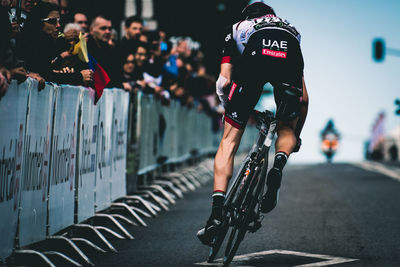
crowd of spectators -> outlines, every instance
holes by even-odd
[[[198,44],[188,37],[168,37],[166,31],[156,30],[148,30],[142,19],[134,15],[125,19],[122,39],[118,37],[118,32],[113,28],[112,21],[105,15],[98,15],[90,19],[85,11],[68,10],[68,1],[48,0],[22,0],[22,5],[20,10],[16,8],[16,0],[0,0],[0,99],[6,92],[10,80],[15,78],[19,83],[30,77],[39,81],[39,89],[43,89],[46,81],[61,84],[80,85],[93,88],[93,71],[73,51],[75,45],[79,40],[79,33],[83,34],[87,41],[88,52],[102,67],[111,79],[106,88],[118,88],[132,92],[133,96],[139,91],[148,94],[152,94],[166,104],[172,99],[179,101],[184,105],[197,107],[212,113],[216,111],[219,104],[218,99],[215,94],[215,78],[209,75],[203,61],[204,55],[200,49]]]

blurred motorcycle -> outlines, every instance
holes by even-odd
[[[329,119],[326,125],[322,131],[321,132],[321,138],[322,142],[321,147],[322,153],[326,156],[328,163],[331,163],[334,156],[338,148],[339,143],[340,135],[336,128],[334,124],[333,119]]]
[[[328,163],[331,163],[334,156],[338,148],[339,143],[339,139],[336,133],[330,132],[331,133],[327,133],[323,136],[321,148],[324,155],[326,156]]]

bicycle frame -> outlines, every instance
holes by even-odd
[[[246,206],[254,209],[261,200],[261,193],[264,189],[266,176],[266,172],[268,168],[268,153],[274,139],[276,131],[277,121],[274,117],[272,112],[266,111],[260,115],[264,115],[259,128],[259,134],[257,139],[250,151],[243,161],[238,172],[230,184],[224,204],[224,209],[222,231],[215,239],[209,255],[208,261],[212,261],[215,257],[223,241],[230,226],[235,227],[236,223],[240,224],[240,221],[244,219],[247,223],[246,228],[252,222],[258,222],[258,226],[262,226],[258,218],[262,218],[259,208],[255,217],[250,221],[247,216],[248,212],[241,211],[242,203],[247,203]],[[258,180],[253,178],[258,178],[261,173],[261,179]],[[255,231],[260,227],[254,227]],[[240,186],[240,191],[237,195],[237,193]],[[228,242],[229,247],[232,242]]]
[[[261,124],[259,134],[257,140],[253,145],[250,151],[243,161],[240,167],[239,171],[230,185],[227,192],[225,205],[230,204],[229,201],[233,192],[235,192],[234,188],[241,182],[241,178],[243,175],[244,168],[246,164],[250,161],[254,161],[257,155],[263,155],[266,153],[268,153],[273,141],[276,131],[277,121],[274,117],[269,123],[263,121]],[[267,165],[268,163],[268,155],[265,158]]]

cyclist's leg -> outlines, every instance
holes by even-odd
[[[242,86],[233,82],[231,88],[225,114],[224,131],[214,162],[214,191],[221,191],[226,192],[229,180],[232,177],[233,171],[234,156],[239,146],[240,142],[242,136],[249,117],[261,94],[262,90],[262,81],[258,81],[252,79],[248,82],[241,82]]]
[[[295,132],[296,126],[298,122],[298,118],[288,122],[286,121],[280,121],[278,122],[277,133],[277,137],[275,145],[275,151],[278,152],[283,152],[287,155],[291,155],[290,154],[293,150],[296,144],[296,137]]]
[[[233,172],[234,157],[236,153],[239,146],[242,135],[243,135],[244,129],[239,129],[226,122],[225,121],[223,136],[216,154],[214,162],[214,192],[220,191],[222,192],[226,192],[229,180],[232,176]]]
[[[279,121],[277,131],[277,137],[275,145],[275,150],[276,152],[273,166],[269,172],[267,178],[267,191],[263,197],[261,208],[261,211],[265,213],[269,212],[276,207],[279,196],[279,191],[281,183],[283,169],[287,161],[290,154],[296,145],[296,141],[295,130],[298,119],[298,118],[288,122],[286,121]]]
[[[223,136],[216,154],[214,165],[214,183],[213,202],[211,215],[207,221],[206,226],[198,231],[197,236],[203,244],[210,245],[215,234],[221,224],[223,205],[225,195],[229,181],[233,173],[234,157],[236,153],[248,119],[262,92],[262,86],[253,82],[244,86],[239,85],[233,82],[231,88],[225,114],[224,131]]]
[[[242,135],[244,131],[244,128],[237,128],[225,121],[224,124],[224,130],[222,138],[214,160],[214,187],[212,199],[213,199],[211,214],[204,227],[198,231],[197,236],[202,243],[210,246],[214,236],[222,222],[222,217],[223,205],[225,198],[225,193],[226,193],[229,180],[232,176],[233,172],[234,157],[239,146]]]
[[[297,145],[299,136],[296,133],[300,134],[307,112],[307,105],[303,105],[308,103],[308,97],[302,77],[303,67],[303,63],[300,49],[298,51],[297,56],[293,60],[288,62],[287,67],[286,77],[279,77],[282,81],[298,88],[303,87],[303,100],[296,99],[285,94],[283,89],[279,87],[279,81],[275,85],[274,92],[275,100],[277,104],[277,110],[281,110],[280,107],[284,107],[283,114],[278,114],[280,121],[278,122],[277,133],[278,137],[275,144],[276,153],[273,166],[269,172],[267,178],[267,191],[263,197],[261,208],[262,212],[266,213],[275,208],[278,200],[282,176],[282,172],[290,154],[295,150]]]

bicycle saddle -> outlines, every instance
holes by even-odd
[[[274,121],[274,117],[275,119],[274,113],[268,110],[266,110],[262,112],[255,110],[254,109],[255,114],[256,124],[257,129],[261,129],[260,128],[263,123],[268,127],[268,126],[273,119]]]

